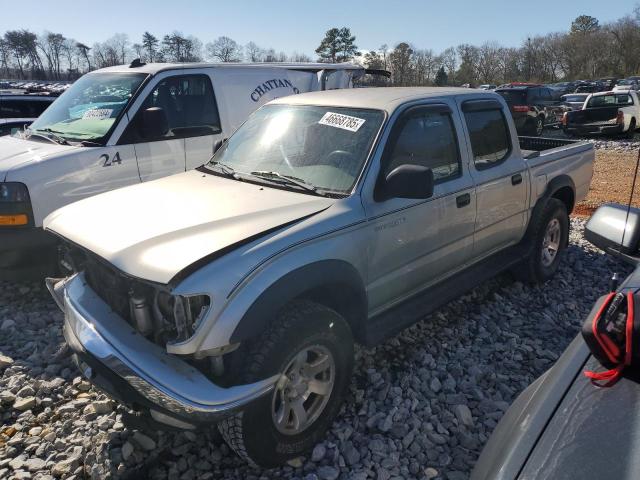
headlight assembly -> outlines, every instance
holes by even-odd
[[[0,227],[5,226],[25,226],[30,223],[31,215],[31,205],[28,190],[25,184],[15,182],[5,182],[0,184]]]
[[[206,295],[194,295],[190,296],[172,295],[166,292],[160,292],[157,297],[157,306],[165,320],[171,320],[172,325],[168,330],[173,330],[170,341],[172,343],[176,343],[184,341],[191,337],[204,317],[210,305],[210,297]]]

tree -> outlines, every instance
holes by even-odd
[[[374,51],[370,51],[366,53],[363,58],[363,61],[366,67],[370,69],[384,69],[384,62],[381,55]]]
[[[160,52],[155,52],[156,60],[161,56],[164,61],[179,62],[192,62],[201,60],[201,42],[197,39],[193,37],[186,37],[180,32],[175,31],[171,34],[165,35],[162,42],[162,48]]]
[[[441,66],[436,74],[435,80],[435,84],[438,86],[443,86],[447,85],[448,81],[448,76],[445,70],[445,66]]]
[[[144,31],[142,38],[142,42],[141,44],[146,54],[146,60],[150,62],[157,61],[159,41],[158,38],[153,35],[147,31]]]
[[[593,32],[599,29],[599,21],[594,17],[587,15],[580,15],[572,22],[570,32],[572,34],[585,34]]]
[[[389,55],[389,60],[391,67],[393,84],[402,86],[410,84],[411,77],[413,48],[406,42],[400,42]]]
[[[87,65],[87,70],[90,71],[91,69],[91,64],[88,53],[90,49],[91,48],[86,45],[82,43],[78,42],[76,44],[76,49],[79,51],[80,55],[84,58]]]
[[[217,38],[214,42],[208,43],[206,46],[207,53],[210,58],[224,63],[231,62],[237,62],[241,61],[242,53],[242,47],[236,42],[230,38],[225,36],[222,36]]]
[[[355,36],[351,35],[350,29],[346,27],[341,28],[332,28],[327,31],[319,46],[315,51],[319,56],[321,62],[326,62],[337,63],[347,61],[354,57],[360,55],[355,44]]]
[[[245,54],[247,58],[250,62],[263,62],[265,55],[265,51],[255,43],[251,40],[245,47]]]

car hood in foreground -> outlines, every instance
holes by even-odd
[[[55,154],[72,150],[78,147],[63,145],[58,145],[48,141],[30,140],[9,136],[0,137],[0,181],[4,181],[8,172],[13,169],[26,163],[33,162],[38,162]]]
[[[192,171],[155,181],[120,189],[83,200],[64,207],[48,216],[43,223],[45,228],[98,255],[125,273],[140,278],[165,284],[183,269],[210,255],[220,254],[232,246],[253,240],[262,235],[319,212],[331,206],[335,200],[228,179],[197,171]]]

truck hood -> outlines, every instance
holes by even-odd
[[[55,211],[44,220],[45,228],[100,256],[125,273],[143,279],[166,284],[183,269],[208,256],[218,254],[225,249],[249,241],[274,230],[328,208],[335,200],[228,179],[197,171],[192,171],[162,179],[109,192],[74,203]]]
[[[0,137],[0,181],[5,181],[8,172],[14,168],[20,165],[31,162],[38,162],[57,153],[71,150],[79,147],[60,145],[44,141],[28,140],[16,137],[8,136]]]

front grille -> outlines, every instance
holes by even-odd
[[[134,286],[133,281],[98,260],[87,254],[87,259],[84,265],[86,279],[89,285],[104,302],[111,307],[114,311],[128,322],[131,323],[130,307],[129,302],[130,293]]]

